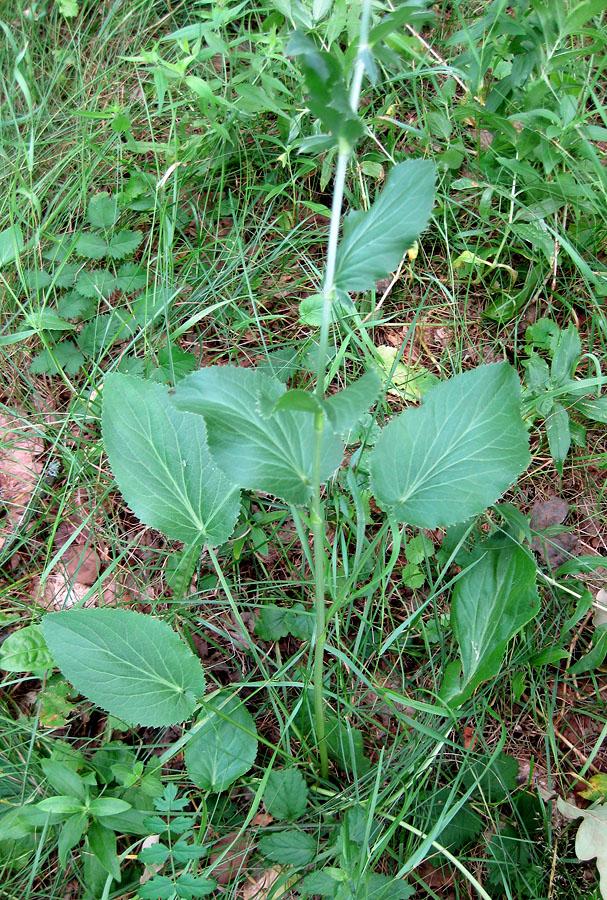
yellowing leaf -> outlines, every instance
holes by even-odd
[[[607,801],[607,774],[596,774],[590,778],[588,782],[589,786],[585,791],[580,792],[580,795],[591,802],[602,801]]]
[[[296,878],[290,878],[277,866],[263,871],[261,875],[253,881],[248,882],[243,889],[243,900],[265,900],[270,897],[274,900],[278,900],[285,897],[289,890],[289,886],[297,880]],[[277,883],[282,879],[282,884]]]
[[[393,347],[383,345],[376,348],[376,354],[378,358],[380,374],[385,382],[389,378],[391,371],[390,386],[387,392],[405,400],[418,401],[427,391],[438,383],[438,378],[424,367],[406,363],[401,359],[393,370],[394,364],[399,351]]]
[[[582,810],[558,797],[557,806],[562,815],[569,819],[582,817],[583,821],[576,835],[575,850],[577,858],[584,861],[596,858],[600,879],[600,890],[602,898],[607,899],[607,803],[587,810]]]

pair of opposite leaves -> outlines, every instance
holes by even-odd
[[[315,417],[301,409],[274,409],[288,394],[282,384],[256,371],[217,366],[193,374],[180,383],[173,397],[160,385],[124,375],[109,375],[104,386],[103,427],[107,451],[116,480],[132,510],[145,523],[180,541],[221,543],[231,535],[239,510],[239,486],[267,490],[292,502],[305,501],[310,491],[308,469]],[[371,455],[372,485],[375,495],[394,517],[426,528],[471,516],[493,502],[528,463],[527,437],[519,412],[519,379],[506,363],[482,367],[439,385],[426,395],[423,407],[407,409],[385,428]],[[127,609],[68,610],[43,617],[42,629],[51,654],[71,683],[98,706],[129,722],[158,726],[185,720],[204,693],[204,676],[200,662],[165,623]],[[351,425],[361,413],[359,395],[372,388],[377,395],[372,378],[366,377],[327,401],[326,420],[339,430],[347,419]],[[328,479],[341,462],[343,445],[334,428],[327,427],[323,457],[323,477]],[[304,399],[294,391],[295,405],[304,406]],[[99,679],[99,671],[112,678]]]
[[[170,393],[166,387],[127,375],[113,374],[106,377],[103,390],[103,435],[108,458],[117,483],[129,506],[142,522],[181,542],[220,545],[230,537],[240,509],[240,488],[267,492],[291,504],[303,505],[310,501],[315,438],[314,411],[324,414],[320,479],[325,483],[341,465],[344,452],[343,439],[378,398],[381,387],[379,377],[370,371],[345,389],[319,402],[311,392],[287,391],[284,384],[261,371],[231,366],[212,366],[189,375]],[[427,528],[449,525],[478,514],[500,497],[529,463],[528,437],[520,413],[520,382],[508,363],[496,363],[457,375],[426,393],[422,407],[409,407],[384,428],[370,455],[371,487],[379,505],[398,521]]]

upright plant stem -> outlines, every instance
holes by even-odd
[[[323,504],[321,500],[321,466],[323,437],[325,425],[324,412],[315,414],[315,439],[312,478],[312,495],[309,508],[312,534],[315,594],[316,632],[314,651],[313,678],[315,726],[321,777],[326,779],[328,775],[328,752],[327,748],[323,693],[324,652],[326,639],[325,580],[326,557],[325,548],[326,525]],[[334,283],[336,266],[339,231],[347,165],[352,149],[350,144],[342,139],[339,144],[333,193],[324,282],[322,316],[319,339],[315,394],[320,402],[324,395],[331,316],[335,293]],[[371,10],[371,0],[363,0],[358,58],[355,65],[350,92],[350,102],[353,109],[357,110],[364,71],[363,53],[368,52],[368,38]]]

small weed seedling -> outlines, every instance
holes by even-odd
[[[87,888],[93,896],[100,896],[106,883],[120,879],[120,860],[117,850],[117,833],[150,834],[146,820],[152,813],[152,799],[162,795],[163,785],[150,764],[145,768],[129,747],[120,741],[108,742],[87,761],[81,752],[57,740],[51,756],[41,761],[49,795],[43,800],[16,807],[3,820],[0,835],[3,841],[14,841],[23,845],[24,852],[32,840],[43,841],[47,833],[58,832],[58,861],[63,870],[69,865],[72,851],[81,848],[84,861],[84,876]]]
[[[592,357],[596,372],[596,377],[575,380],[574,375],[581,360],[581,341],[577,330],[573,324],[562,330],[553,320],[542,318],[525,330],[525,350],[528,356],[523,362],[526,372],[526,389],[523,394],[523,408],[532,423],[536,418],[544,420],[551,455],[560,474],[572,442],[580,447],[586,445],[586,430],[583,423],[571,417],[572,413],[581,419],[602,423],[607,423],[607,397],[600,395],[600,388],[604,381],[599,360]]]
[[[87,229],[75,240],[67,235],[60,236],[45,256],[46,268],[26,271],[25,282],[37,297],[46,301],[41,305],[34,300],[28,323],[38,331],[46,347],[33,360],[30,370],[34,373],[56,374],[62,371],[73,377],[84,364],[86,358],[95,358],[117,338],[130,336],[142,322],[148,301],[145,295],[136,300],[131,311],[127,302],[113,310],[107,300],[117,291],[125,299],[142,291],[147,285],[147,275],[143,268],[126,258],[131,257],[142,241],[142,234],[134,230],[116,227],[121,212],[117,198],[106,194],[98,194],[90,200],[86,215]],[[55,340],[57,332],[61,336],[74,330],[73,319],[85,322],[76,343],[69,339]],[[58,294],[56,308],[49,308],[45,298]]]

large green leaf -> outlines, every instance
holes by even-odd
[[[194,738],[187,744],[184,756],[186,766],[190,779],[203,790],[222,791],[228,787],[239,777],[245,774],[254,763],[257,752],[257,733],[254,721],[239,698],[226,691],[217,695],[210,701],[203,703],[204,710],[202,723]]]
[[[285,770],[275,770],[270,773],[264,795],[264,800],[267,811],[275,818],[293,821],[303,814],[306,808],[308,793],[307,787],[301,772],[293,767]]]
[[[58,856],[60,864],[63,868],[66,866],[68,857],[69,850],[73,849],[79,843],[88,824],[88,819],[84,811],[73,815],[63,824],[59,838],[58,845]]]
[[[21,229],[18,225],[14,224],[0,232],[0,266],[14,262],[20,254],[24,244],[23,235]]]
[[[46,330],[63,331],[74,330],[75,326],[56,314],[52,309],[31,309],[26,313],[25,320],[29,326],[39,332]]]
[[[260,371],[229,366],[213,366],[194,373],[176,385],[173,401],[177,409],[202,415],[206,422],[210,452],[219,466],[235,483],[244,488],[269,492],[291,503],[305,504],[310,497],[315,436],[314,417],[307,412],[292,409],[272,411],[286,389],[282,383]],[[321,480],[327,480],[341,463],[343,456],[343,442],[327,427],[323,436]]]
[[[53,280],[51,274],[42,270],[36,270],[28,269],[23,271],[23,276],[25,283],[30,290],[40,291],[50,286]]]
[[[449,525],[480,513],[503,493],[529,464],[528,437],[520,413],[520,383],[514,370],[505,362],[479,367],[440,384],[427,393],[421,408],[408,408],[385,428],[371,455],[372,489],[381,507],[392,511],[399,521],[427,528]]]
[[[266,835],[259,841],[259,849],[262,854],[280,865],[301,866],[307,865],[313,861],[317,853],[317,843],[313,836],[305,832],[291,828]]]
[[[103,435],[110,464],[119,487],[131,509],[146,524],[162,532],[170,538],[188,543],[203,542],[215,545],[223,543],[231,535],[239,510],[239,491],[214,464],[207,446],[204,420],[175,409],[170,402],[167,388],[126,375],[113,374],[106,377],[103,390]]]
[[[205,681],[200,661],[167,624],[151,616],[119,608],[68,609],[47,615],[42,620],[43,634],[56,664],[76,689],[98,706],[119,718],[135,724],[154,726],[166,726],[183,721],[192,714],[196,702],[204,691]]]
[[[327,748],[329,757],[335,761],[339,767],[360,777],[369,771],[370,765],[368,758],[364,754],[364,745],[361,731],[351,726],[348,721],[331,714],[326,714],[325,719]]]
[[[408,160],[393,167],[388,174],[384,188],[369,210],[348,213],[344,221],[342,237],[338,249],[335,282],[336,287],[346,291],[362,291],[373,288],[376,282],[396,269],[406,251],[414,242],[428,223],[434,199],[435,169],[433,162],[422,160]]]
[[[487,757],[481,756],[469,761],[462,774],[462,783],[466,789],[474,789],[475,795],[485,803],[494,804],[504,800],[515,791],[520,770],[516,757],[507,754],[503,750],[491,758],[489,768],[487,764]]]
[[[481,558],[456,582],[451,603],[451,622],[461,659],[461,679],[459,662],[449,668],[441,694],[452,705],[464,702],[481,682],[493,677],[499,672],[507,643],[539,610],[539,598],[536,585],[536,563],[524,549],[510,541],[502,547],[488,547]]]

